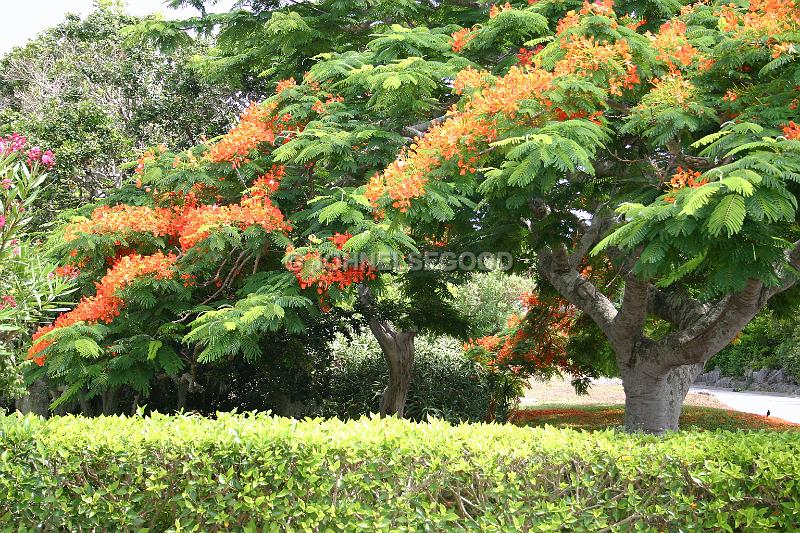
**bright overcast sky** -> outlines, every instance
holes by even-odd
[[[43,30],[62,22],[66,13],[76,13],[84,16],[93,10],[94,0],[26,0],[22,1],[0,0],[0,6],[0,56],[14,47],[23,44]],[[191,8],[173,10],[164,5],[164,0],[128,0],[128,12],[137,15],[145,15],[161,11],[167,18],[183,18],[198,15],[197,11]],[[214,6],[209,8],[210,12],[224,12],[229,10],[234,0],[222,0]]]

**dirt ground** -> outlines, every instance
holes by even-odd
[[[607,405],[624,404],[625,398],[622,384],[617,380],[600,380],[593,383],[589,389],[589,394],[585,396],[577,396],[568,379],[554,379],[548,382],[543,382],[532,380],[529,387],[521,401],[520,407],[535,407],[536,405],[553,404],[582,405]],[[689,393],[686,398],[685,405],[721,408],[728,408],[710,394],[702,393]]]

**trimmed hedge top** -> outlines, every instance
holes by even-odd
[[[0,526],[45,529],[186,530],[428,530],[478,528],[486,530],[666,530],[710,528],[724,530],[800,529],[800,435],[793,433],[683,432],[660,439],[609,431],[589,433],[551,428],[521,428],[508,425],[466,424],[455,427],[435,419],[423,425],[395,419],[327,420],[297,420],[258,415],[221,414],[215,420],[192,416],[113,417],[92,419],[69,417],[46,419],[0,415]]]

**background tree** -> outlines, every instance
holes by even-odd
[[[176,373],[178,367],[195,369],[200,364],[244,354],[248,358],[259,352],[254,339],[280,327],[299,333],[298,315],[264,317],[263,299],[309,304],[291,287],[264,274],[275,270],[274,253],[261,250],[249,236],[241,241],[228,231],[221,236],[185,226],[184,218],[222,204],[222,212],[238,216],[248,185],[277,189],[272,197],[291,218],[295,244],[288,261],[302,290],[316,290],[321,309],[329,307],[327,297],[344,302],[355,297],[352,291],[339,291],[361,282],[373,282],[370,269],[379,267],[385,252],[417,251],[444,241],[447,233],[457,236],[452,249],[480,252],[500,245],[497,235],[475,233],[475,216],[463,211],[452,221],[457,209],[477,206],[470,199],[441,191],[430,216],[415,222],[413,230],[407,223],[375,221],[363,182],[385,168],[404,144],[442,120],[444,111],[460,97],[451,82],[471,61],[463,57],[453,34],[462,31],[451,21],[485,17],[479,5],[446,4],[445,9],[431,9],[411,3],[393,7],[404,24],[380,20],[376,25],[367,12],[360,12],[372,36],[362,49],[318,55],[301,82],[291,77],[277,82],[274,96],[246,112],[237,128],[209,149],[202,146],[182,154],[159,151],[146,152],[137,170],[142,185],[159,193],[153,197],[127,189],[106,203],[121,206],[96,210],[89,221],[69,230],[62,257],[86,272],[87,297],[91,298],[93,281],[106,278],[108,259],[137,249],[136,264],[157,249],[177,264],[189,264],[199,258],[190,248],[208,238],[215,243],[204,257],[205,266],[192,267],[186,274],[216,269],[211,279],[221,286],[198,298],[185,292],[186,308],[156,309],[156,316],[137,308],[135,316],[146,317],[146,328],[127,320],[132,310],[113,320],[112,338],[143,331],[131,349],[138,361],[134,375],[128,360],[117,356],[110,364],[86,365],[86,359],[97,359],[96,348],[75,358],[77,347],[64,339],[66,335],[88,348],[91,334],[106,337],[106,330],[81,330],[80,312],[63,321],[34,348],[33,353],[52,375],[75,385],[73,392],[88,386],[91,394],[107,389],[108,384],[125,385],[144,391],[154,372]],[[459,278],[435,269],[396,277],[405,289],[399,301],[358,300],[377,334],[385,338],[387,360],[401,362],[391,377],[384,412],[400,412],[413,359],[413,339],[416,329],[446,327],[453,333],[458,325],[445,281]],[[476,58],[502,72],[519,59],[511,43],[522,42],[544,29],[544,18],[533,13],[508,11],[490,20],[480,38],[471,40]],[[182,364],[159,368],[159,353],[148,350],[164,342],[152,326],[165,323],[171,312],[185,322],[200,314],[187,334],[183,328],[170,341],[189,345],[173,348]],[[298,16],[292,5],[269,13],[269,21],[279,24]],[[274,226],[266,224],[273,242],[286,246],[281,225]],[[211,227],[244,229],[244,221],[218,219]],[[341,269],[343,263],[363,252],[374,260]],[[153,212],[170,221],[176,208],[178,225],[165,227],[155,224]],[[147,211],[162,206],[160,194],[168,193],[167,212]],[[236,278],[252,267],[253,283]],[[334,10],[341,18],[339,26],[351,22],[344,12]],[[323,16],[317,11],[329,6],[315,6],[308,18]],[[172,240],[151,242],[166,231]],[[154,297],[134,294],[137,298],[144,304]],[[70,368],[70,373],[52,374],[55,368]],[[426,17],[442,26],[424,27]],[[107,373],[118,370],[121,377],[109,380]],[[148,364],[140,371],[146,345]],[[127,288],[110,285],[112,295]],[[187,195],[192,195],[188,207],[179,202]],[[400,336],[402,347],[388,345]],[[132,247],[129,234],[138,235]],[[274,55],[263,60],[279,62]],[[246,31],[239,38],[251,38]]]
[[[140,20],[124,14],[122,3],[99,2],[95,11],[82,20],[78,16],[68,15],[66,21],[44,32],[22,47],[16,48],[0,59],[0,114],[7,131],[24,131],[34,143],[49,146],[59,154],[58,164],[49,175],[59,186],[50,187],[44,194],[51,211],[75,207],[104,194],[107,189],[120,186],[125,173],[119,167],[146,147],[165,143],[178,149],[194,145],[200,138],[221,134],[238,111],[238,101],[230,92],[207,83],[190,68],[191,56],[204,51],[205,45],[199,41],[166,55],[147,45],[132,47],[125,46],[125,29]]]

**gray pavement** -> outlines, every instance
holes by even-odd
[[[800,397],[782,395],[775,393],[754,392],[750,391],[736,392],[730,390],[692,387],[689,392],[704,392],[712,395],[731,408],[738,411],[763,415],[769,410],[772,416],[796,423],[800,423]]]

